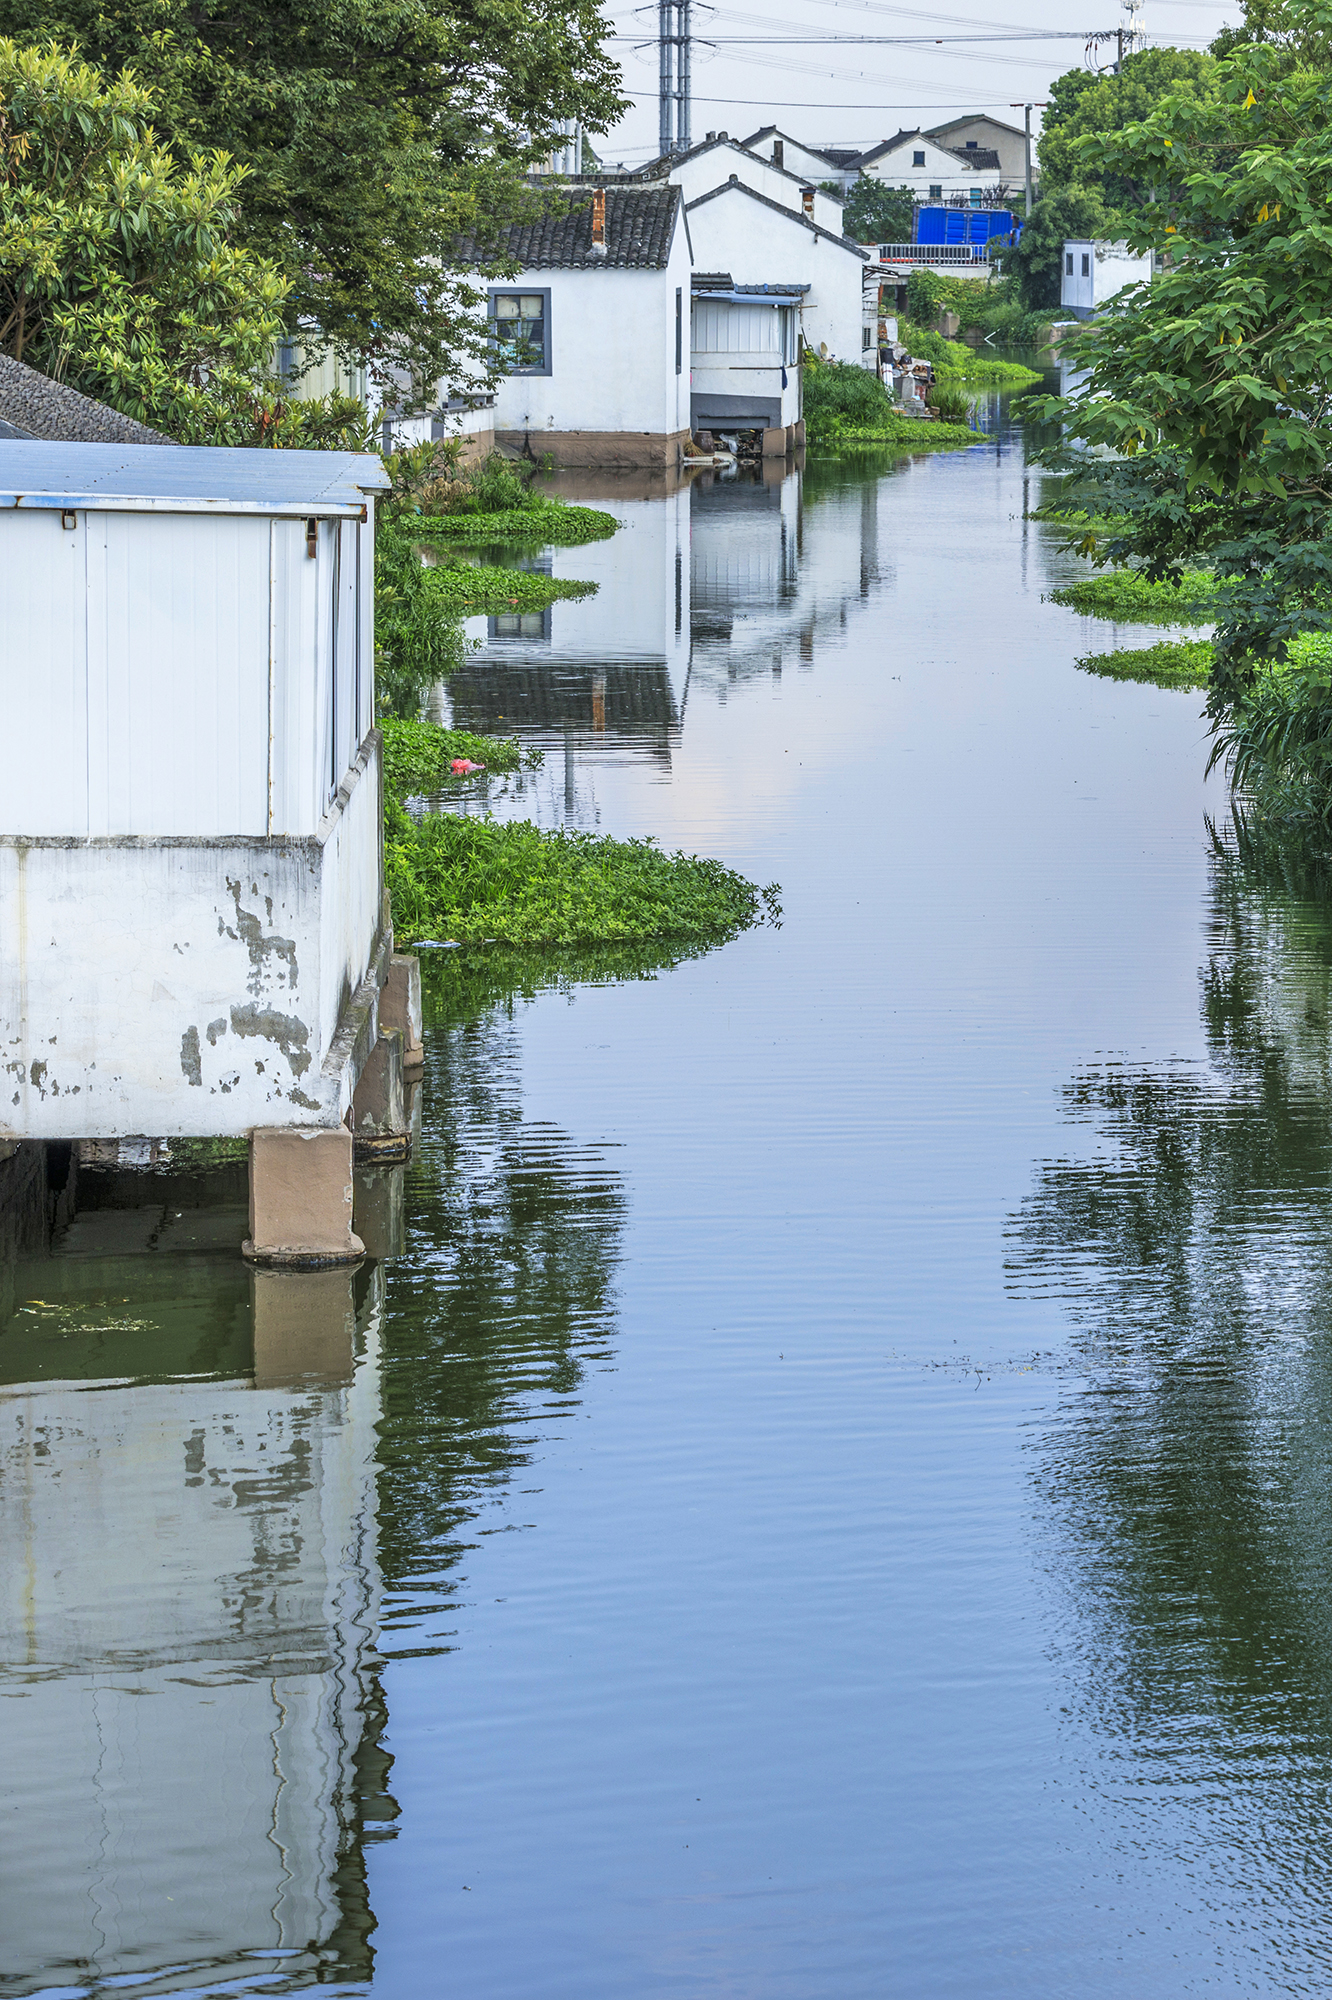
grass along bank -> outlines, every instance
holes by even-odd
[[[762,889],[715,860],[663,852],[650,841],[543,830],[528,822],[502,822],[437,813],[410,814],[404,800],[446,788],[451,757],[465,754],[493,769],[515,768],[522,755],[517,742],[445,731],[426,721],[389,721],[385,726],[385,865],[396,936],[407,946],[424,942],[542,947],[670,941],[699,946],[718,942],[759,921],[780,916],[775,884]]]
[[[827,363],[807,358],[804,365],[804,412],[809,446],[838,450],[860,444],[899,444],[904,450],[955,449],[975,443],[977,434],[963,424],[948,424],[904,415],[872,372],[849,363]]]

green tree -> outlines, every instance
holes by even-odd
[[[283,408],[262,391],[284,304],[287,284],[271,263],[236,245],[233,236],[245,170],[219,153],[199,153],[183,166],[158,144],[151,127],[152,95],[128,75],[109,83],[92,67],[57,47],[26,49],[0,38],[0,349],[175,436],[250,441],[256,432],[291,430]],[[327,407],[301,420],[307,428],[328,414]]]
[[[1160,254],[1164,265],[1152,283],[1122,294],[1079,338],[1090,380],[1063,413],[1072,437],[1116,455],[1082,475],[1131,521],[1108,545],[1111,560],[1139,559],[1164,576],[1186,561],[1211,558],[1224,576],[1210,704],[1229,746],[1245,756],[1234,730],[1272,724],[1272,697],[1285,691],[1282,741],[1300,751],[1299,730],[1332,734],[1325,666],[1287,682],[1281,665],[1297,633],[1332,628],[1332,97],[1327,72],[1290,65],[1284,47],[1269,40],[1238,47],[1218,65],[1216,94],[1169,93],[1140,124],[1081,142],[1093,166],[1156,191],[1129,219],[1133,241]],[[1332,36],[1330,0],[1300,0],[1286,9],[1292,31],[1306,39]]]
[[[1122,163],[1114,169],[1087,150],[1082,141],[1115,133],[1146,118],[1166,92],[1177,98],[1207,99],[1215,89],[1216,64],[1209,54],[1156,47],[1126,57],[1118,72],[1097,73],[1083,68],[1067,72],[1052,83],[1038,147],[1041,192],[1015,252],[1005,258],[1005,268],[1017,273],[1024,305],[1031,311],[1054,311],[1060,304],[1060,277],[1064,239],[1080,237],[1120,239],[1126,232],[1125,216],[1148,200],[1153,190]]]
[[[1065,239],[1073,238],[1118,240],[1126,233],[1123,215],[1107,206],[1099,187],[1074,183],[1051,191],[1036,202],[1015,246],[1003,254],[1004,271],[1016,274],[1024,307],[1030,311],[1058,311],[1061,295],[1061,278]]]
[[[1110,210],[1135,209],[1151,197],[1152,185],[1143,181],[1135,161],[1124,155],[1115,167],[1105,157],[1090,157],[1080,144],[1083,138],[1110,135],[1147,118],[1167,93],[1175,100],[1209,99],[1215,88],[1216,61],[1206,53],[1165,47],[1144,49],[1125,58],[1119,70],[1101,73],[1079,70],[1066,73],[1052,84],[1038,144],[1042,194],[1048,194],[1076,185],[1096,190]]]
[[[843,208],[843,229],[847,236],[860,243],[896,242],[909,243],[912,239],[914,220],[914,196],[908,187],[891,188],[871,176],[861,174],[854,183]]]
[[[429,388],[463,358],[483,370],[490,357],[473,315],[480,292],[450,264],[459,235],[494,244],[505,221],[532,199],[522,173],[549,150],[557,121],[578,116],[594,132],[612,124],[625,106],[595,0],[323,0],[117,0],[0,0],[0,31],[29,44],[58,36],[112,76],[126,69],[152,80],[160,138],[182,162],[198,149],[221,149],[247,169],[240,240],[278,267],[288,284],[282,318],[292,334],[319,329],[344,361],[365,363],[382,383],[403,370]]]

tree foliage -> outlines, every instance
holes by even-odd
[[[313,443],[359,441],[365,414],[351,403],[293,406],[271,392],[265,382],[288,284],[274,266],[233,240],[245,170],[223,154],[200,152],[181,165],[157,141],[152,126],[153,96],[128,73],[109,83],[96,69],[56,46],[30,50],[0,39],[0,350],[184,441],[222,443]]]
[[[1135,165],[1122,158],[1116,167],[1088,152],[1082,141],[1118,132],[1145,119],[1166,92],[1176,97],[1207,99],[1215,89],[1216,65],[1210,54],[1167,48],[1146,49],[1126,57],[1119,71],[1070,70],[1051,84],[1038,147],[1041,192],[1015,250],[1005,255],[1005,268],[1017,274],[1027,309],[1053,311],[1059,307],[1063,242],[1068,238],[1123,238],[1126,216],[1150,198],[1152,185],[1142,181]]]
[[[912,239],[914,220],[914,195],[908,187],[891,188],[872,176],[861,174],[854,183],[843,207],[843,229],[848,238],[861,243],[895,242],[908,244]]]
[[[1155,190],[1128,221],[1137,247],[1159,251],[1164,265],[1151,284],[1124,292],[1079,338],[1078,357],[1091,375],[1064,415],[1072,436],[1116,455],[1085,467],[1081,480],[1129,520],[1106,547],[1111,560],[1139,559],[1157,576],[1203,556],[1222,573],[1211,709],[1232,733],[1302,631],[1332,629],[1332,92],[1327,71],[1291,64],[1286,46],[1270,40],[1239,46],[1219,63],[1214,97],[1169,93],[1139,125],[1081,141],[1094,166]],[[1332,37],[1330,0],[1291,0],[1285,18],[1305,44]]]
[[[596,0],[347,0],[118,0],[0,0],[0,31],[31,45],[58,36],[112,77],[127,69],[152,81],[159,138],[182,164],[198,150],[220,149],[246,170],[239,240],[275,266],[287,283],[280,316],[292,334],[319,328],[342,359],[365,363],[384,382],[402,371],[431,387],[467,357],[483,371],[487,358],[471,312],[480,294],[449,263],[459,235],[492,244],[505,221],[531,200],[522,172],[549,150],[557,121],[578,116],[593,130],[604,130],[624,109]]]

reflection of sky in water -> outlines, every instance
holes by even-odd
[[[423,1140],[407,1179],[407,1250],[353,1300],[341,1379],[274,1381],[246,1279],[164,1234],[76,1338],[53,1273],[0,1396],[24,1450],[3,1472],[10,1544],[35,1552],[6,1599],[27,1819],[22,1934],[57,1986],[170,1949],[182,1991],[237,1973],[239,1951],[295,1950],[283,1979],[373,1990],[595,2000],[647,1995],[1127,1996],[1324,1991],[1332,1659],[1327,1629],[1328,947],[1320,884],[1293,858],[1208,839],[1202,699],[1073,673],[1073,655],[1138,639],[1047,602],[1078,565],[1025,511],[1040,495],[1018,439],[1000,428],[966,453],[883,465],[829,462],[647,499],[608,479],[620,536],[548,557],[555,574],[599,578],[600,596],[484,642],[439,709],[546,749],[543,768],[450,795],[451,806],[662,839],[781,883],[785,922],[674,965],[598,953],[568,964],[442,954],[431,961]],[[176,1773],[198,1769],[206,1809],[190,1819]],[[197,1952],[163,1899],[185,1884]]]

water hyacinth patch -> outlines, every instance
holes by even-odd
[[[663,852],[648,840],[621,840],[574,831],[545,831],[528,822],[503,823],[435,813],[414,821],[396,800],[389,800],[386,816],[386,875],[391,893],[395,934],[407,945],[422,938],[474,944],[557,945],[673,939],[712,942],[780,913],[774,884],[763,890],[715,860]]]

